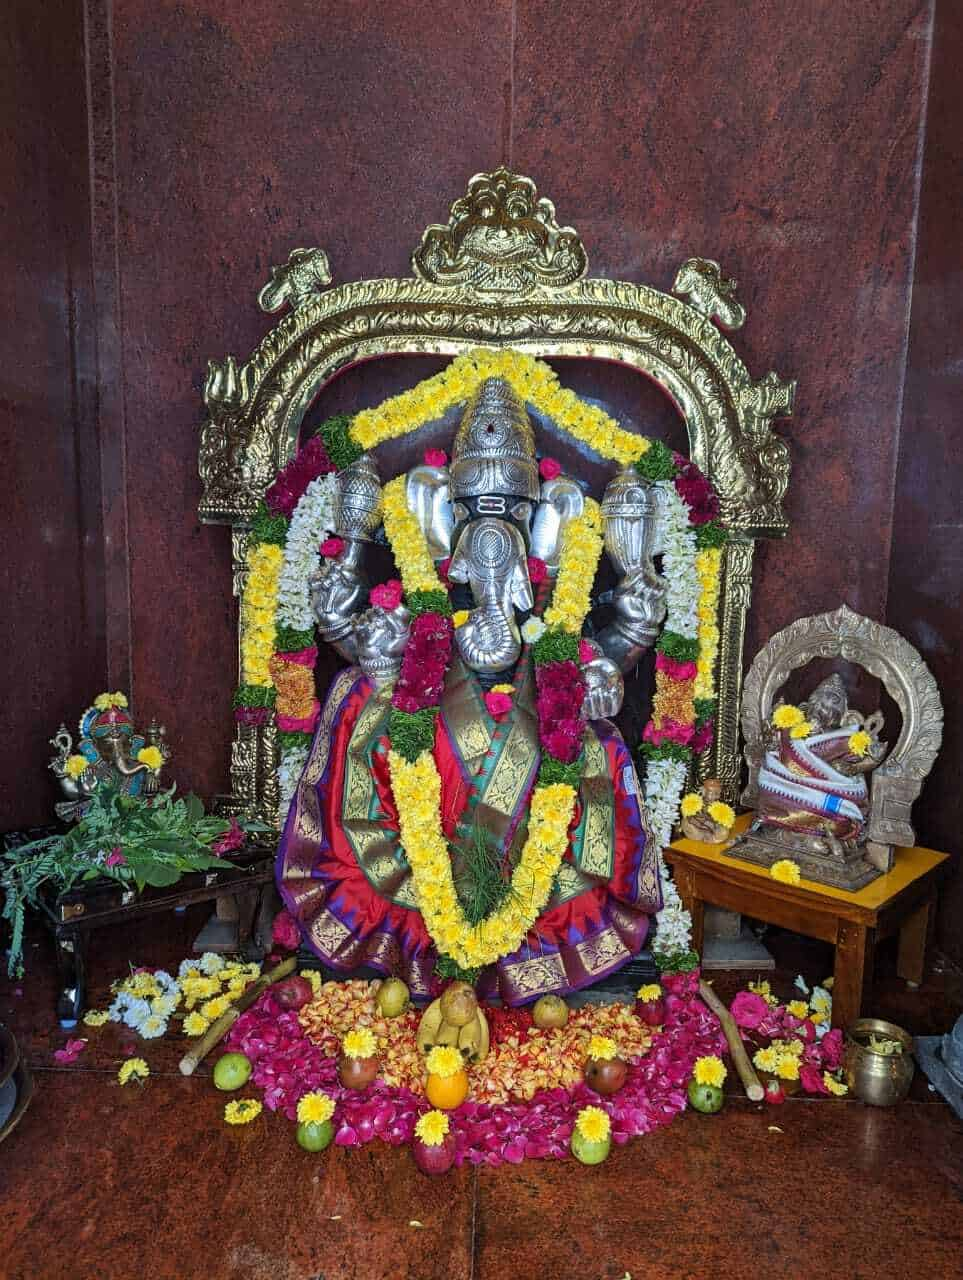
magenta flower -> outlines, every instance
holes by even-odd
[[[240,825],[236,816],[232,815],[230,819],[228,830],[211,844],[210,849],[215,856],[221,856],[239,848],[245,843],[246,835]]]
[[[296,921],[289,911],[283,909],[275,916],[272,927],[272,942],[281,949],[287,951],[295,951],[300,943],[300,931]]]
[[[838,1069],[842,1064],[844,1047],[841,1029],[835,1028],[824,1035],[820,1042],[820,1046],[826,1067],[831,1071]]]
[[[679,472],[673,481],[677,492],[688,509],[690,522],[694,525],[702,524],[717,518],[719,514],[719,500],[711,484],[696,466],[689,461],[682,459]]]
[[[488,692],[484,694],[484,701],[490,715],[496,717],[506,713],[511,710],[512,704],[512,699],[510,695],[502,692]]]
[[[371,590],[369,597],[371,604],[389,610],[395,609],[401,602],[403,591],[401,580],[391,579],[386,582],[377,586]]]
[[[105,860],[105,866],[109,867],[113,867],[121,865],[126,865],[127,860],[123,853],[121,846],[114,846],[110,853]]]
[[[584,665],[594,660],[598,656],[592,643],[583,638],[579,642],[579,662]]]
[[[290,518],[310,483],[315,479],[334,470],[320,437],[315,436],[308,441],[282,470],[265,493],[264,502],[273,515],[282,514]]]
[[[802,1087],[807,1093],[828,1095],[830,1091],[823,1082],[823,1072],[816,1067],[808,1064],[800,1067],[799,1076]]]
[[[730,1007],[730,1012],[737,1025],[748,1030],[756,1029],[769,1011],[769,1007],[763,997],[752,992],[742,991],[736,995]]]
[[[68,1039],[66,1045],[61,1049],[55,1051],[53,1055],[55,1061],[60,1065],[72,1065],[84,1050],[87,1043],[86,1039]]]
[[[427,449],[424,453],[424,461],[426,465],[437,467],[444,467],[448,461],[446,451],[439,449]]]
[[[547,566],[543,560],[537,557],[529,556],[527,562],[529,578],[532,585],[537,585],[545,581],[548,576]]]
[[[319,551],[322,556],[330,558],[338,556],[345,549],[345,541],[341,537],[335,536],[330,536],[320,544]]]
[[[560,474],[562,469],[560,463],[555,459],[551,457],[544,457],[539,464],[539,472],[542,478],[546,480],[551,480],[555,478]]]

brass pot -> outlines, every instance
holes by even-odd
[[[852,1093],[865,1103],[876,1106],[892,1106],[904,1099],[908,1093],[915,1069],[913,1054],[914,1042],[909,1033],[894,1024],[876,1018],[861,1018],[852,1024],[846,1034],[844,1065],[847,1082]],[[873,1035],[879,1038],[897,1041],[904,1047],[902,1053],[884,1054],[870,1048],[868,1042]]]

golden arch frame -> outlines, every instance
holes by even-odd
[[[321,249],[296,249],[260,292],[259,303],[266,312],[291,308],[243,365],[231,357],[210,364],[203,394],[209,417],[202,429],[198,464],[204,489],[199,514],[204,522],[232,525],[235,593],[241,592],[246,530],[265,489],[296,449],[302,417],[320,389],[343,369],[362,360],[398,354],[455,355],[474,346],[513,347],[533,355],[594,358],[620,362],[654,380],[675,402],[687,427],[691,457],[716,486],[732,541],[726,546],[720,603],[719,710],[716,743],[703,768],[721,778],[730,799],[739,792],[738,730],[744,639],[755,538],[784,536],[788,526],[782,505],[790,473],[789,448],[772,430],[772,418],[791,413],[795,386],[772,372],[755,382],[719,327],[738,328],[746,318],[731,282],[710,259],[692,258],[680,267],[669,295],[646,285],[586,277],[587,259],[577,231],[557,225],[554,208],[529,179],[501,169],[471,178],[466,195],[453,203],[448,223],[429,226],[412,258],[413,277],[352,282],[332,288],[327,257]],[[274,729],[237,726],[232,754],[232,793],[225,806],[274,820],[277,804]]]

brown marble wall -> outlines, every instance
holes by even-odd
[[[89,232],[84,195],[87,179],[82,36],[79,9],[69,0],[53,0],[43,7],[25,0],[7,6],[0,27],[0,272],[0,449],[5,481],[1,512],[0,598],[5,626],[0,734],[0,828],[46,820],[56,792],[46,765],[51,752],[46,742],[62,720],[73,727],[84,700],[106,684],[105,620],[98,442],[95,411],[96,375],[90,321]]]
[[[87,265],[94,281],[104,526],[100,543],[101,661],[115,685],[129,685],[141,715],[160,714],[170,726],[180,783],[210,794],[226,783],[229,697],[234,669],[227,533],[198,525],[195,458],[205,360],[250,351],[268,325],[253,301],[270,268],[298,244],[323,244],[338,280],[403,272],[423,226],[441,218],[472,172],[503,162],[531,175],[582,234],[594,272],[669,287],[678,263],[694,252],[717,257],[737,280],[750,319],[734,341],[756,376],[771,368],[799,380],[796,417],[783,427],[792,448],[791,536],[760,555],[749,652],[797,615],[847,602],[877,617],[886,611],[894,515],[901,529],[937,478],[897,469],[932,13],[925,0],[732,4],[730,0],[683,0],[671,7],[628,0],[484,0],[470,5],[284,0],[265,6],[218,0],[62,0],[60,60],[81,55],[80,9],[86,18],[92,185],[79,182],[69,206],[93,208]],[[647,384],[602,378],[595,390],[659,435],[678,430]],[[83,86],[69,80],[46,115],[81,132]],[[912,332],[922,371],[938,357],[916,307]],[[56,389],[47,375],[47,412],[56,420]],[[901,581],[897,547],[891,582]]]
[[[940,685],[945,714],[943,750],[914,815],[919,841],[960,854],[963,811],[960,783],[963,707],[958,665],[963,629],[960,586],[963,561],[960,472],[963,449],[963,296],[963,245],[959,231],[959,212],[963,204],[963,142],[960,125],[963,102],[959,71],[963,58],[963,10],[950,0],[938,3],[932,63],[900,451],[896,480],[887,620],[920,649]],[[947,950],[963,962],[963,938],[959,923],[963,909],[963,877],[957,875],[942,898],[940,936]]]

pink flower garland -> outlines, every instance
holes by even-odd
[[[613,1142],[621,1145],[668,1123],[687,1106],[686,1088],[696,1057],[723,1054],[727,1048],[717,1020],[697,996],[698,974],[665,975],[666,1025],[644,1057],[630,1062],[625,1086],[612,1097],[602,1098],[582,1084],[574,1088],[543,1091],[530,1101],[495,1105],[467,1102],[448,1114],[456,1146],[455,1165],[518,1163],[528,1158],[566,1158],[577,1112],[587,1105],[602,1106],[611,1117]],[[405,1088],[389,1087],[379,1080],[361,1092],[341,1089],[337,1076],[337,1041],[316,1045],[303,1032],[296,1012],[282,1010],[269,991],[236,1021],[226,1040],[227,1049],[243,1052],[254,1064],[252,1082],[263,1091],[264,1105],[295,1121],[298,1101],[308,1091],[321,1089],[335,1099],[336,1144],[353,1147],[378,1139],[396,1147],[411,1143],[418,1118],[429,1108],[426,1099]],[[418,1014],[408,1014],[414,1024]]]
[[[419,614],[412,624],[392,702],[396,709],[411,714],[440,704],[446,672],[450,659],[453,634],[453,625],[451,619],[434,612]]]
[[[278,474],[274,481],[265,492],[264,502],[273,515],[282,514],[289,518],[293,515],[298,503],[312,481],[335,470],[329,458],[322,440],[319,436],[314,436],[304,444],[295,456]]]
[[[551,755],[566,765],[575,761],[581,749],[584,725],[581,715],[585,694],[585,684],[579,667],[571,660],[546,663],[536,667],[537,697],[536,701],[541,746]]]

